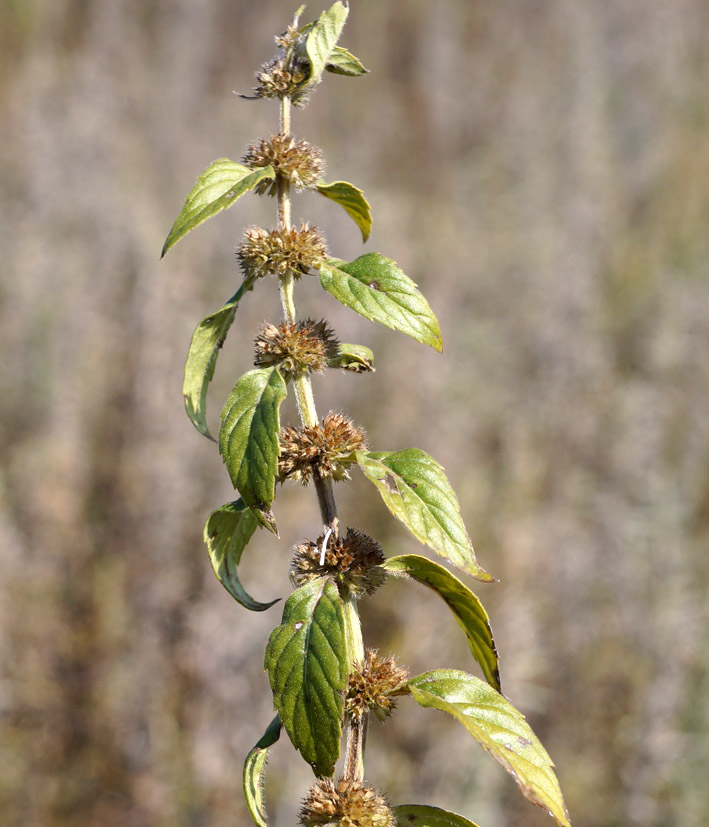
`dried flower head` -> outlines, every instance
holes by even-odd
[[[315,188],[324,171],[324,162],[321,150],[304,140],[297,140],[289,135],[277,134],[268,139],[262,139],[249,145],[242,159],[244,164],[253,170],[271,165],[276,173],[286,179],[296,190],[311,189]],[[255,191],[259,194],[277,195],[277,181],[264,179],[256,185]]]
[[[321,535],[315,542],[310,541],[296,546],[291,565],[291,576],[297,585],[302,585],[320,576],[331,576],[351,595],[358,598],[364,595],[370,595],[383,584],[386,574],[382,567],[385,558],[380,546],[372,537],[348,527],[345,537],[331,537],[326,543],[326,535]],[[325,544],[325,554],[321,553]]]
[[[356,781],[341,779],[336,783],[330,778],[319,778],[309,789],[303,801],[299,817],[300,823],[308,827],[322,826],[333,827],[395,827],[396,820],[387,799],[380,793],[374,789]]]
[[[283,276],[292,271],[296,277],[308,273],[311,268],[316,268],[327,256],[327,250],[324,239],[318,229],[302,221],[300,227],[286,230],[267,230],[253,226],[246,229],[243,242],[237,247],[237,255],[243,270],[245,277],[257,278],[269,275]]]
[[[310,318],[296,323],[282,322],[277,327],[269,323],[263,323],[255,339],[255,365],[262,368],[278,365],[285,376],[291,376],[302,371],[321,372],[327,367],[328,361],[336,357],[338,353],[338,342],[333,331],[324,320],[316,322]]]
[[[365,653],[365,660],[363,664],[356,664],[349,678],[349,684],[346,699],[346,711],[356,717],[360,717],[370,708],[381,722],[393,712],[396,705],[395,697],[406,692],[404,686],[409,677],[406,669],[397,665],[395,656],[391,656],[385,660],[379,657],[377,650],[367,649]]]
[[[304,427],[300,429],[290,427],[282,428],[280,436],[279,478],[281,482],[287,478],[291,478],[307,484],[316,467],[322,477],[329,477],[336,481],[348,479],[347,467],[356,461],[353,453],[367,448],[365,432],[343,414],[330,412],[325,418],[322,426]]]
[[[255,98],[282,98],[289,97],[295,106],[304,106],[308,99],[308,89],[303,86],[307,76],[308,62],[304,59],[292,55],[288,58],[282,57],[277,57],[263,64],[256,73],[257,85],[254,90]]]

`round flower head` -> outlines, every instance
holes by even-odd
[[[242,159],[244,164],[253,170],[270,166],[296,190],[315,189],[324,171],[324,163],[321,150],[304,140],[297,140],[289,135],[276,134],[269,139],[262,139],[249,145]],[[277,181],[264,179],[256,185],[255,191],[259,194],[277,195]]]
[[[360,717],[370,708],[381,722],[392,713],[396,704],[395,696],[407,693],[405,686],[408,676],[408,670],[397,665],[395,657],[391,656],[385,660],[380,657],[375,649],[366,649],[364,664],[356,664],[349,678],[349,684],[346,699],[346,710],[355,717]]]
[[[367,443],[364,431],[343,414],[330,412],[325,418],[322,425],[297,429],[290,427],[282,428],[280,439],[279,479],[282,483],[287,477],[307,484],[316,468],[322,477],[328,477],[338,482],[349,478],[347,467],[356,461],[354,452],[366,449]]]
[[[339,344],[332,330],[324,320],[316,323],[312,318],[294,323],[282,322],[277,327],[269,323],[264,323],[255,338],[255,365],[262,368],[278,365],[286,378],[302,371],[315,372],[322,372],[330,360],[337,357]]]
[[[381,568],[385,558],[380,546],[372,537],[348,527],[345,537],[332,538],[322,534],[315,542],[310,541],[296,546],[291,565],[291,578],[300,586],[320,576],[332,576],[348,594],[358,598],[364,595],[370,595],[383,584],[387,573]]]
[[[318,229],[302,221],[300,227],[283,230],[267,230],[253,226],[246,229],[243,242],[237,247],[237,255],[245,277],[254,279],[270,275],[282,277],[291,271],[297,278],[309,272],[311,268],[316,268],[327,256],[327,250],[324,239]]]
[[[352,780],[341,779],[336,783],[330,778],[320,778],[310,787],[303,802],[299,815],[300,823],[306,827],[395,827],[396,820],[387,799],[373,788]]]

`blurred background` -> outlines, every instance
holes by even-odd
[[[709,822],[709,288],[709,4],[704,0],[561,1],[354,0],[342,40],[373,72],[360,80],[328,75],[307,109],[294,114],[294,131],[325,150],[329,180],[344,178],[365,189],[376,226],[365,248],[349,218],[317,195],[299,195],[293,210],[325,230],[332,254],[347,260],[372,249],[392,257],[421,287],[442,322],[445,357],[365,321],[322,294],[314,278],[300,281],[300,313],[328,317],[342,339],[374,348],[377,374],[316,378],[319,411],[345,410],[366,428],[376,451],[420,446],[446,465],[481,562],[500,583],[474,587],[488,609],[502,659],[503,692],[524,712],[553,757],[574,824],[590,827],[692,827]],[[0,814],[6,827],[219,827],[249,823],[241,792],[242,760],[273,716],[261,657],[282,609],[252,615],[231,600],[211,571],[200,533],[210,511],[235,497],[215,446],[194,431],[182,409],[182,366],[193,327],[232,294],[240,279],[233,252],[245,224],[273,225],[275,202],[249,196],[189,236],[159,262],[161,245],[198,173],[216,157],[239,159],[249,141],[277,130],[276,104],[238,100],[231,91],[247,92],[298,4],[282,0],[3,0],[0,6],[0,250],[0,648]],[[460,811],[482,826],[535,827],[552,821],[522,800],[513,782],[451,718],[404,701],[391,723],[371,728],[366,776],[396,803],[428,803]],[[413,672],[448,667],[475,670],[461,632],[436,596],[417,585],[395,583],[364,605],[365,642],[400,656]],[[282,540],[259,533],[241,566],[247,588],[260,600],[287,595],[291,545],[319,533],[314,493],[291,485],[280,490],[276,508]],[[259,322],[280,317],[275,283],[248,295],[222,353],[209,399],[212,424],[236,378],[250,367],[252,337]],[[389,516],[374,491],[359,478],[337,489],[342,521],[376,536],[389,554],[424,552]],[[267,806],[275,827],[293,824],[310,772],[284,738],[271,752]]]

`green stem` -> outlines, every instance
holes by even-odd
[[[364,779],[364,754],[368,724],[368,713],[366,712],[360,716],[349,716],[347,722],[347,742],[343,770],[343,778],[361,783]],[[348,655],[352,663],[364,664],[364,648],[360,622],[356,600],[350,595],[344,603],[345,636]]]

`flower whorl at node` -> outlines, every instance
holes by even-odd
[[[281,429],[280,438],[279,479],[282,483],[287,478],[301,481],[304,485],[308,483],[316,467],[322,477],[340,481],[348,479],[347,467],[357,461],[353,453],[367,448],[365,432],[343,414],[330,412],[323,420],[323,424],[299,429],[288,427]]]
[[[255,366],[264,368],[278,365],[286,378],[302,371],[321,372],[327,367],[328,361],[337,356],[339,343],[333,331],[324,320],[316,323],[312,318],[294,323],[282,322],[277,327],[269,323],[263,323],[254,341],[255,351]]]
[[[394,711],[396,704],[395,696],[405,693],[404,686],[409,676],[406,669],[397,665],[395,656],[391,656],[385,660],[379,657],[377,650],[366,649],[364,664],[357,663],[349,678],[349,684],[346,699],[346,711],[355,717],[360,717],[367,711],[371,709],[380,721],[384,721]]]
[[[237,247],[237,255],[245,277],[254,279],[270,275],[282,277],[291,272],[297,277],[308,273],[311,268],[316,268],[327,256],[327,248],[323,237],[317,228],[302,221],[300,227],[282,230],[267,230],[253,226],[246,229],[243,242]]]
[[[300,823],[306,827],[324,826],[333,827],[395,827],[396,820],[388,801],[384,796],[373,788],[356,781],[341,779],[336,783],[330,778],[325,777],[317,780],[309,789],[303,801],[299,816]]]
[[[310,189],[315,188],[324,171],[324,162],[321,150],[304,140],[297,140],[289,135],[277,134],[268,139],[261,139],[249,145],[242,159],[243,163],[251,169],[255,169],[272,166],[277,176],[279,175],[297,190]],[[263,179],[254,188],[256,193],[274,196],[278,193],[276,180]]]
[[[275,37],[275,41],[282,51],[282,55],[264,63],[256,73],[257,84],[254,98],[282,98],[289,97],[295,106],[302,107],[308,102],[310,89],[305,84],[310,61],[302,55],[298,54],[298,48],[303,40],[303,34],[299,32],[296,25],[289,25],[287,30],[281,35]]]
[[[299,586],[321,576],[331,576],[346,589],[349,594],[356,598],[374,593],[386,580],[386,573],[381,567],[385,558],[380,546],[372,537],[348,527],[345,537],[332,538],[326,547],[323,563],[321,565],[323,543],[326,535],[321,535],[315,542],[310,541],[296,546],[291,565],[291,576],[295,583]]]

